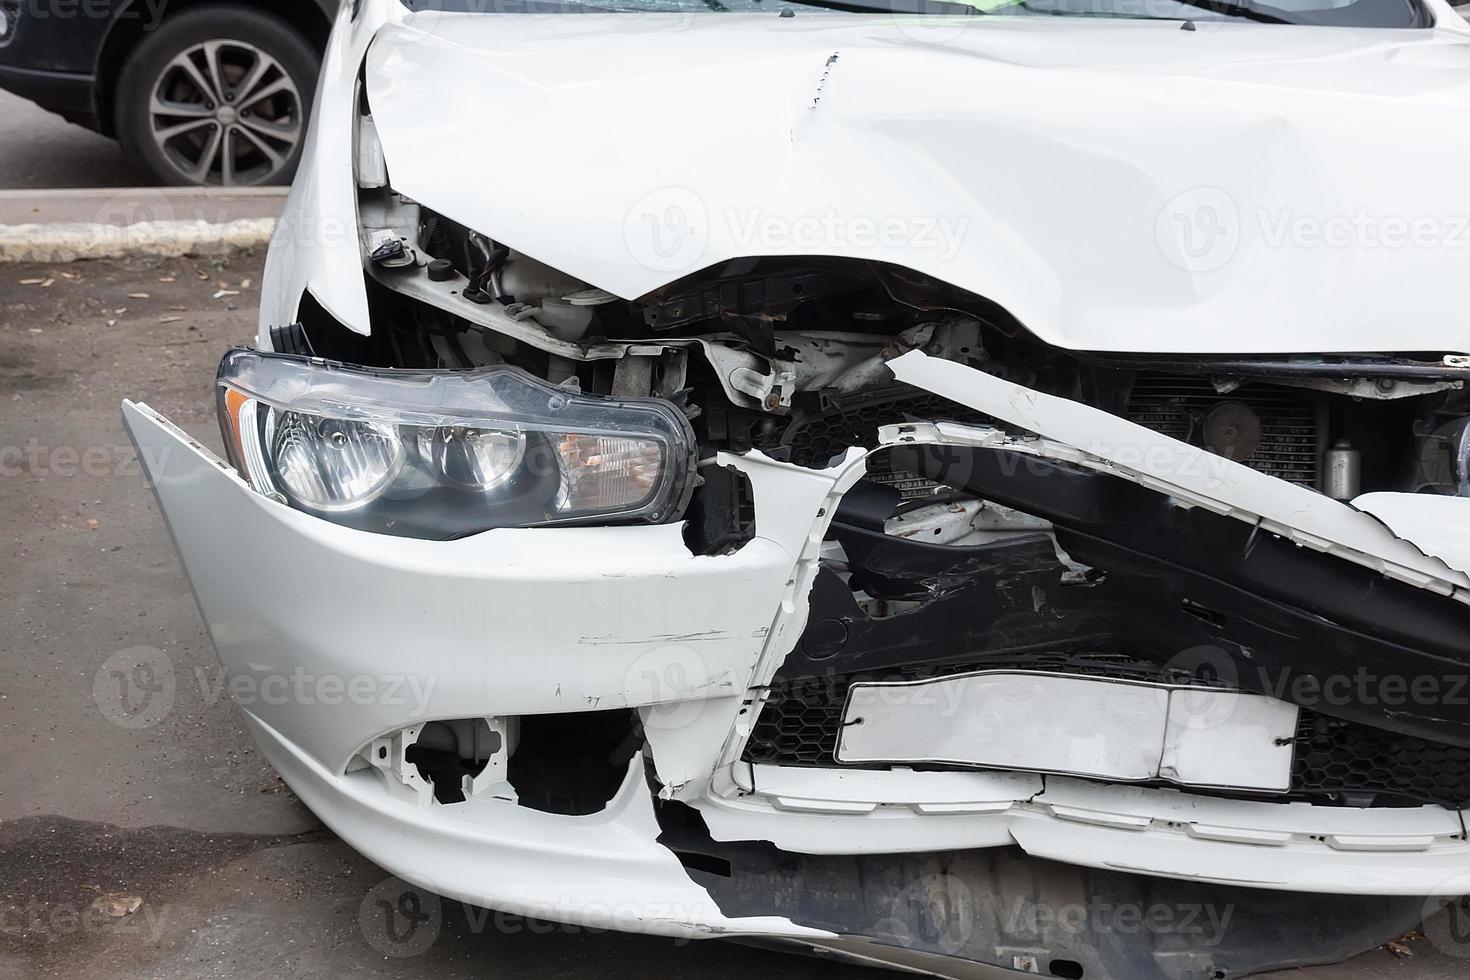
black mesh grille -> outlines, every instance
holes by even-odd
[[[1201,423],[1210,409],[1230,400],[1248,405],[1261,420],[1260,446],[1242,462],[1254,469],[1285,480],[1315,488],[1319,486],[1319,464],[1324,448],[1324,432],[1318,400],[1303,392],[1260,384],[1245,385],[1227,394],[1219,394],[1207,378],[1140,374],[1132,391],[1127,413],[1130,420],[1192,445],[1202,445]]]
[[[820,466],[852,446],[876,448],[879,427],[913,420],[962,422],[969,424],[988,424],[988,417],[967,407],[932,394],[914,394],[912,389],[899,389],[844,400],[840,408],[824,413],[797,417],[779,437],[779,445],[790,448],[792,461],[804,466]],[[892,470],[884,453],[868,462],[868,480],[895,487],[904,501],[930,496],[940,485],[917,474]],[[763,448],[775,448],[775,442]]]
[[[1328,797],[1350,805],[1375,806],[1439,804],[1456,810],[1470,806],[1470,749],[1443,745],[1366,726],[1330,719],[1303,709],[1294,748],[1291,796],[1300,799]],[[854,675],[790,679],[777,679],[746,747],[745,761],[789,766],[836,767],[835,754],[842,713],[849,687],[857,682],[917,680],[987,669],[1053,670],[1061,672],[1137,680],[1161,680],[1157,668],[1120,657],[1075,658],[1057,656],[1053,662],[1045,658],[1028,660],[1024,665],[991,661],[905,667],[879,677]]]
[[[1299,724],[1293,762],[1293,787],[1363,798],[1386,795],[1404,800],[1438,804],[1458,809],[1470,802],[1470,749],[1443,745],[1366,726],[1343,722],[1303,711]]]
[[[1261,445],[1244,461],[1246,465],[1273,476],[1314,488],[1319,486],[1320,460],[1326,444],[1320,401],[1310,393],[1257,384],[1243,386],[1227,394],[1218,393],[1207,378],[1140,373],[1133,388],[1126,415],[1132,421],[1193,445],[1202,445],[1202,422],[1211,409],[1230,400],[1248,405],[1261,420]],[[780,445],[790,447],[793,462],[818,467],[853,444],[875,448],[879,426],[913,420],[959,422],[969,424],[995,424],[988,416],[933,394],[912,394],[912,389],[900,389],[843,401],[841,409],[796,418],[780,437]],[[878,473],[873,479],[898,485],[905,499],[926,495],[938,485],[912,474]]]
[[[881,426],[914,420],[962,422],[972,424],[985,424],[989,417],[972,409],[932,394],[913,394],[911,389],[901,389],[863,398],[844,399],[840,409],[796,419],[781,437],[781,444],[790,447],[792,461],[805,466],[822,465],[851,445],[876,448],[878,431]]]

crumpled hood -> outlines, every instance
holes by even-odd
[[[1044,340],[1067,348],[1135,352],[1462,352],[1470,350],[1470,124],[1470,41],[1462,28],[1390,31],[1202,23],[1192,32],[1173,22],[987,17],[921,20],[812,11],[785,18],[772,15],[416,15],[382,29],[367,56],[367,89],[395,189],[522,252],[629,299],[703,268],[743,255],[844,255],[904,265],[996,300]]]

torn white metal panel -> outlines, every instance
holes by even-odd
[[[1049,344],[1077,350],[1149,352],[1464,351],[1462,249],[1443,245],[1464,236],[1461,160],[1470,156],[1470,132],[1441,120],[1470,111],[1462,70],[1467,44],[1463,21],[1449,13],[1434,30],[1316,29],[1230,21],[1182,38],[1174,21],[992,17],[982,30],[956,30],[949,20],[803,11],[800,16],[655,14],[600,19],[594,32],[575,16],[415,14],[383,30],[367,56],[366,81],[394,187],[433,209],[591,284],[632,299],[698,270],[744,255],[826,255],[895,263],[994,300]],[[1441,216],[1427,242],[1376,248],[1377,234],[1405,216]],[[1324,233],[1347,227],[1346,246],[1324,247]],[[603,154],[589,167],[590,147],[638,147]],[[670,126],[672,120],[721,119],[721,125]],[[975,91],[1006,92],[1006,98],[975,100]],[[729,133],[740,133],[741,153],[731,153]]]
[[[793,557],[808,546],[812,510],[799,509],[800,520],[783,520],[757,480],[756,508],[770,513],[758,537],[729,557],[695,557],[685,547],[679,526],[495,530],[448,542],[377,535],[332,524],[255,494],[232,470],[145,406],[125,403],[123,416],[154,488],[222,661],[230,674],[253,674],[261,684],[284,675],[285,697],[258,697],[244,707],[330,770],[339,771],[359,748],[381,735],[427,720],[565,712],[736,698],[744,692],[771,631],[773,610],[796,601],[791,592]],[[299,673],[311,703],[304,707],[292,684]],[[831,481],[812,476],[818,500]],[[322,679],[331,679],[332,696],[316,696]],[[349,696],[352,682],[372,696]],[[723,732],[708,742],[716,752]]]
[[[813,939],[830,935],[777,917],[728,919],[705,890],[694,884],[673,853],[656,842],[659,832],[640,759],[634,758],[617,795],[600,814],[573,817],[530,810],[500,799],[474,798],[453,806],[420,807],[388,796],[372,769],[336,776],[259,718],[245,717],[262,752],[306,805],[354,849],[398,877],[464,903],[547,920],[686,938],[747,934]]]
[[[696,701],[689,700],[640,708],[639,715],[655,775],[662,786],[659,794],[666,799],[693,800],[701,797],[706,791],[725,739],[744,705],[742,692],[732,696]]]
[[[1415,586],[1470,602],[1470,576],[1391,533],[1383,524],[1348,505],[1090,406],[1030,389],[964,365],[911,351],[889,362],[899,380],[950,399],[1060,444],[1063,450],[1008,438],[995,430],[953,425],[885,427],[884,441],[923,441],[992,446],[1069,462],[1121,476],[1189,503],[1233,516],[1309,548],[1334,554]]]
[[[807,484],[804,498],[771,497],[782,502],[766,509],[764,531],[759,501],[756,508],[756,534],[774,531],[784,539],[804,534],[788,589],[776,611],[769,638],[752,675],[750,688],[719,756],[720,767],[735,764],[764,703],[771,680],[806,628],[809,612],[808,599],[823,553],[825,535],[843,495],[865,475],[867,452],[854,447],[825,470],[814,470],[775,461],[756,451],[742,456],[719,453],[719,463],[741,466],[755,485],[764,481],[775,490],[792,480],[807,480],[802,474],[820,473],[828,481],[819,500],[814,494],[823,487]],[[784,474],[786,479],[774,480],[773,474]],[[797,499],[804,499],[807,506],[796,506]]]
[[[666,788],[665,795],[682,800],[695,800],[704,797],[713,771],[739,749],[759,712],[759,699],[746,693],[747,688],[762,688],[799,639],[806,623],[808,594],[817,569],[822,542],[841,495],[864,475],[864,452],[855,449],[830,469],[815,470],[772,459],[759,451],[741,455],[720,453],[715,464],[737,468],[750,480],[755,500],[755,541],[765,541],[782,549],[793,558],[777,598],[769,604],[760,654],[743,677],[738,698],[712,698],[698,705],[684,703],[641,712],[656,771]]]
[[[853,684],[849,690],[836,750],[838,763],[949,764],[1069,774],[1127,782],[1166,780],[1192,785],[1280,792],[1289,789],[1297,707],[1255,694],[1032,672],[984,671],[928,680]]]
[[[1360,496],[1352,501],[1352,505],[1383,522],[1393,533],[1457,570],[1470,575],[1470,498],[1425,494],[1379,492]]]

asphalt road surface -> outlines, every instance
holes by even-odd
[[[0,90],[0,189],[64,188],[77,187],[130,187],[143,185],[148,182],[127,163],[117,143],[45,111],[32,103]]]

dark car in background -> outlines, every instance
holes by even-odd
[[[133,163],[161,183],[179,185],[257,185],[289,183],[298,163],[321,59],[338,0],[0,0],[0,86],[74,122],[119,140]]]

